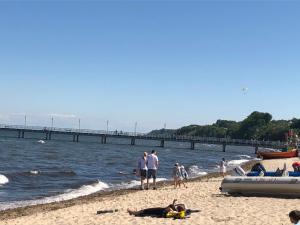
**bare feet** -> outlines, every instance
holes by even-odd
[[[134,211],[129,209],[127,209],[127,212],[130,214],[128,215],[133,215]]]
[[[139,215],[140,211],[135,210],[127,209],[127,211],[129,214],[130,215],[135,215],[133,216]]]

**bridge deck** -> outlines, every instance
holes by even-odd
[[[112,137],[117,138],[137,139],[150,140],[164,141],[179,142],[186,142],[197,143],[229,145],[261,147],[280,148],[284,147],[285,143],[278,141],[269,141],[247,140],[226,138],[204,137],[191,136],[177,135],[151,135],[143,133],[124,132],[108,131],[100,130],[80,129],[60,128],[48,127],[32,126],[6,125],[0,124],[0,130],[4,130],[20,132],[29,132],[50,134],[67,134],[75,136],[83,136],[96,136],[108,138]]]

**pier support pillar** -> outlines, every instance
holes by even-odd
[[[255,154],[257,154],[258,150],[258,146],[255,146]]]
[[[48,134],[48,139],[51,140],[51,134],[52,136],[51,130]]]
[[[45,140],[48,140],[48,132],[46,132],[45,135]]]
[[[194,150],[195,148],[195,142],[193,141],[191,141],[191,149]]]
[[[76,142],[79,142],[79,134],[77,134],[76,137]]]
[[[160,147],[164,148],[165,140],[161,140],[160,143]]]
[[[73,142],[75,142],[75,136],[77,135],[73,134]]]
[[[101,144],[106,144],[106,137],[107,136],[103,135],[101,137]]]
[[[18,138],[21,138],[21,130],[18,130]]]
[[[135,138],[131,138],[131,145],[135,145]]]
[[[223,144],[223,152],[225,152],[226,148],[226,144],[224,142]]]
[[[26,132],[22,131],[21,134],[22,132],[21,138],[24,138],[25,135],[23,134]]]

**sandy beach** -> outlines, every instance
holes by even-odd
[[[41,206],[36,206],[2,212],[0,216],[1,220],[0,225],[7,224],[11,225],[15,224],[22,225],[61,225],[78,224],[82,225],[103,224],[148,224],[221,224],[260,224],[271,224],[273,225],[290,224],[287,214],[292,210],[299,209],[299,199],[287,198],[265,197],[235,197],[220,193],[219,189],[222,179],[219,177],[211,177],[197,180],[188,183],[188,188],[175,189],[169,184],[162,185],[158,190],[145,190],[143,191],[131,190],[126,191],[121,194],[116,193],[105,195],[97,194],[77,200]],[[164,218],[142,218],[131,216],[127,213],[127,208],[134,209],[138,209],[167,206],[176,198],[180,202],[186,204],[188,208],[201,210],[201,212],[192,214],[191,217],[184,220],[175,220]],[[273,170],[278,167],[282,168],[285,161],[289,169],[292,170],[291,163],[300,159],[291,157],[291,159],[269,160],[263,162],[267,170]],[[97,210],[106,210],[109,209],[118,209],[118,212],[99,215],[96,214]]]

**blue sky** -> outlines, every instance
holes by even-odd
[[[209,2],[163,1],[129,1],[109,2],[100,1],[88,2],[0,2],[0,94],[1,98],[0,123],[22,124],[26,113],[28,125],[49,125],[54,116],[54,126],[63,127],[77,127],[79,117],[83,128],[106,129],[106,121],[109,120],[109,129],[133,131],[135,122],[138,122],[137,131],[143,132],[163,127],[165,122],[168,129],[191,124],[210,124],[218,119],[241,120],[255,110],[271,113],[275,119],[289,119],[300,115],[300,92],[298,87],[300,83],[300,2],[292,1],[267,1],[261,2],[217,1]]]

